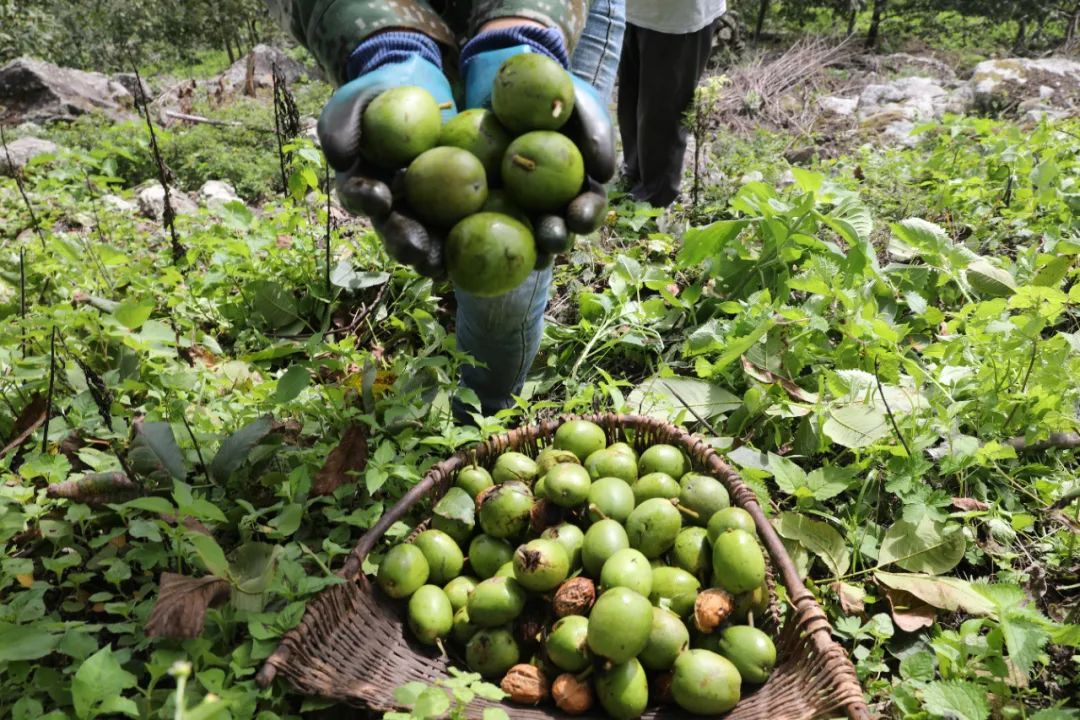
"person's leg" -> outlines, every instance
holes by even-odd
[[[463,366],[461,376],[462,384],[474,391],[480,400],[482,411],[486,416],[513,405],[513,395],[520,394],[527,373],[537,353],[543,332],[543,316],[551,289],[552,271],[550,267],[535,271],[518,287],[506,294],[495,297],[479,297],[460,290],[455,291],[458,305],[456,335],[459,348],[474,357],[480,364]],[[454,411],[459,418],[467,417],[465,406],[455,398]]]
[[[521,392],[527,374],[538,351],[544,328],[544,314],[550,295],[553,269],[549,267],[533,273],[518,287],[506,294],[492,298],[478,297],[459,290],[455,291],[458,304],[456,336],[459,348],[477,360],[479,364],[462,367],[461,383],[474,391],[480,400],[482,413],[488,415],[513,405],[513,396]],[[596,0],[591,6],[584,32],[571,60],[571,70],[594,86],[603,98],[609,101],[619,60],[625,22],[625,0]],[[467,407],[456,397],[453,402],[454,415],[461,421],[467,421]]]
[[[610,102],[617,73],[626,25],[625,14],[625,0],[593,0],[585,27],[571,58],[571,72],[594,87],[605,102]]]
[[[638,113],[640,70],[639,28],[628,23],[625,33],[618,73],[619,83],[617,106],[618,125],[623,149],[623,170],[624,180],[632,187],[640,182],[641,174],[638,159]]]
[[[659,207],[667,206],[677,198],[680,189],[688,132],[684,124],[684,114],[691,106],[697,84],[706,67],[711,47],[714,23],[697,32],[678,35],[639,29],[640,73],[640,93],[638,101],[638,165],[641,179],[631,192],[635,198]]]

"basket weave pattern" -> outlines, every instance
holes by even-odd
[[[300,624],[286,635],[258,673],[258,682],[265,687],[279,672],[301,693],[331,698],[381,711],[398,709],[392,696],[396,687],[410,681],[431,682],[447,674],[447,659],[433,649],[414,643],[405,627],[402,603],[385,598],[361,572],[362,560],[391,526],[423,499],[441,497],[452,484],[459,469],[473,463],[489,467],[503,451],[516,450],[533,456],[551,440],[560,421],[547,421],[505,433],[437,464],[361,538],[339,573],[347,582],[327,588],[310,603]],[[781,627],[776,593],[770,589],[772,611],[760,626],[774,636],[779,664],[765,685],[744,694],[739,704],[724,717],[734,720],[814,720],[845,715],[853,720],[870,718],[853,666],[842,647],[832,640],[826,614],[804,586],[793,563],[759,505],[755,495],[703,439],[656,418],[607,414],[584,416],[604,428],[610,442],[628,441],[639,450],[652,443],[668,443],[681,448],[690,458],[694,468],[717,477],[730,492],[732,504],[746,509],[753,518],[774,575],[784,586],[791,609]],[[550,705],[532,709],[505,703],[502,707],[515,719],[570,718]],[[650,709],[643,718],[694,718],[673,706]],[[490,703],[478,700],[469,707],[468,716],[479,718]],[[598,707],[584,718],[604,718]]]

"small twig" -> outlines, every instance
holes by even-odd
[[[98,198],[96,194],[89,173],[84,169],[84,174],[95,218],[94,229],[102,245],[107,245],[109,238],[106,237],[102,228],[101,216],[99,208]],[[106,267],[92,246],[84,237],[80,235],[84,248],[93,260],[98,271],[101,275],[109,289],[113,290],[114,286]]]
[[[884,405],[888,417],[898,438],[910,459],[912,457],[910,448],[900,430],[894,415],[887,401],[878,372],[879,360],[875,356],[874,365],[874,375],[878,390]]]
[[[56,344],[57,330],[54,324],[51,332],[50,353],[50,362],[49,381],[46,400],[46,405],[41,452],[46,453],[47,447],[49,428],[53,405],[53,398],[55,383],[56,349]]]
[[[25,259],[25,248],[20,247],[19,256],[20,282],[20,317],[23,323],[20,333],[22,337],[20,343],[22,356],[25,360],[27,356],[27,341],[25,333],[25,322],[27,315],[26,288]]]
[[[163,113],[168,117],[187,122],[223,127],[230,127],[268,134],[274,133],[273,129],[248,124],[238,121],[231,121],[209,118],[197,115],[182,113],[171,110],[167,110]]]
[[[717,437],[720,435],[710,423],[699,415],[697,413],[671,385],[666,385],[666,389],[673,394],[676,399],[694,416],[696,420],[706,427],[712,435]]]
[[[328,306],[332,298],[331,275],[330,262],[331,264],[331,241],[332,219],[331,194],[331,187],[329,163],[324,164],[324,173],[325,177],[327,198],[326,203],[326,212],[327,214],[325,232],[325,277]]]
[[[1025,393],[1036,358],[1038,343],[1038,337],[1032,338],[1032,347],[1028,365],[1022,384],[1020,394],[1023,395]],[[1012,408],[1009,414],[1002,425],[1003,430],[1007,430],[1017,411],[1020,405],[1019,400]]]
[[[1062,449],[1067,450],[1080,448],[1080,433],[1074,432],[1058,432],[1050,434],[1046,440],[1029,444],[1023,436],[1015,437],[1008,440],[1003,444],[1013,447],[1018,452],[1036,452],[1051,449]]]
[[[209,473],[207,465],[202,454],[200,445],[186,417],[186,413],[181,411],[181,418],[196,451],[204,476],[209,484],[214,484]]]
[[[30,200],[26,192],[23,180],[21,168],[16,168],[8,147],[2,125],[0,125],[0,143],[3,147],[9,168],[15,181],[20,194],[30,216],[32,226],[38,236],[43,250],[47,250],[47,243],[39,222]]]
[[[172,205],[169,186],[169,176],[157,140],[149,110],[149,103],[142,90],[142,80],[136,65],[132,59],[132,67],[135,75],[138,88],[138,93],[149,134],[152,153],[157,166],[159,179],[163,189],[163,222],[168,231],[170,236],[172,257],[174,264],[178,264],[185,253],[185,249],[181,244],[175,228],[175,211]]]

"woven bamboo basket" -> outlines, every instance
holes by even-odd
[[[432,682],[447,675],[449,660],[437,651],[414,642],[405,626],[403,602],[389,599],[362,573],[362,561],[389,528],[422,501],[439,499],[452,485],[459,469],[474,462],[489,468],[500,453],[513,449],[533,456],[549,443],[564,418],[521,427],[456,454],[436,465],[361,538],[338,574],[348,581],[326,589],[310,602],[301,623],[287,634],[257,674],[257,682],[264,687],[282,674],[297,691],[379,711],[399,709],[393,698],[395,688],[409,681]],[[684,449],[695,470],[716,476],[727,488],[733,504],[746,509],[753,517],[769,563],[770,610],[758,625],[773,636],[778,654],[777,666],[767,683],[755,689],[744,687],[743,699],[725,717],[731,720],[810,720],[846,716],[852,720],[867,720],[870,716],[853,666],[842,647],[832,639],[826,614],[803,584],[778,535],[766,519],[753,492],[702,438],[654,417],[606,414],[582,416],[604,428],[610,442],[626,441],[639,450],[653,443],[668,443]],[[571,718],[549,703],[535,708],[506,703],[501,705],[513,719]],[[643,718],[688,720],[693,717],[674,706],[650,707]],[[494,703],[478,700],[469,707],[468,717],[480,718],[484,709]],[[786,612],[781,612],[774,583],[781,582],[786,592]],[[598,707],[583,718],[604,718]]]

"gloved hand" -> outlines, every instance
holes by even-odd
[[[449,82],[439,67],[418,54],[410,54],[402,61],[385,64],[341,86],[326,104],[319,118],[317,130],[321,145],[328,162],[335,171],[336,184],[341,202],[348,211],[368,216],[388,253],[394,260],[413,266],[422,276],[441,277],[445,272],[443,260],[443,241],[411,215],[395,195],[395,173],[370,165],[361,156],[361,118],[369,103],[382,92],[398,86],[418,86],[428,90],[442,108],[444,122],[457,113]]]
[[[569,203],[563,213],[555,215],[543,215],[533,218],[534,233],[539,254],[538,267],[550,262],[550,255],[565,252],[572,246],[574,234],[590,234],[602,225],[607,210],[607,197],[603,185],[613,177],[616,163],[615,136],[613,125],[605,104],[590,84],[571,74],[574,90],[574,109],[567,123],[560,131],[572,139],[582,153],[586,177],[581,193]],[[505,60],[517,54],[540,51],[535,44],[522,44],[470,53],[467,45],[463,56],[463,77],[465,84],[465,106],[491,108],[492,88],[496,74]],[[562,57],[555,57],[566,67],[565,49],[560,47]],[[482,44],[485,36],[481,33],[471,43]]]

